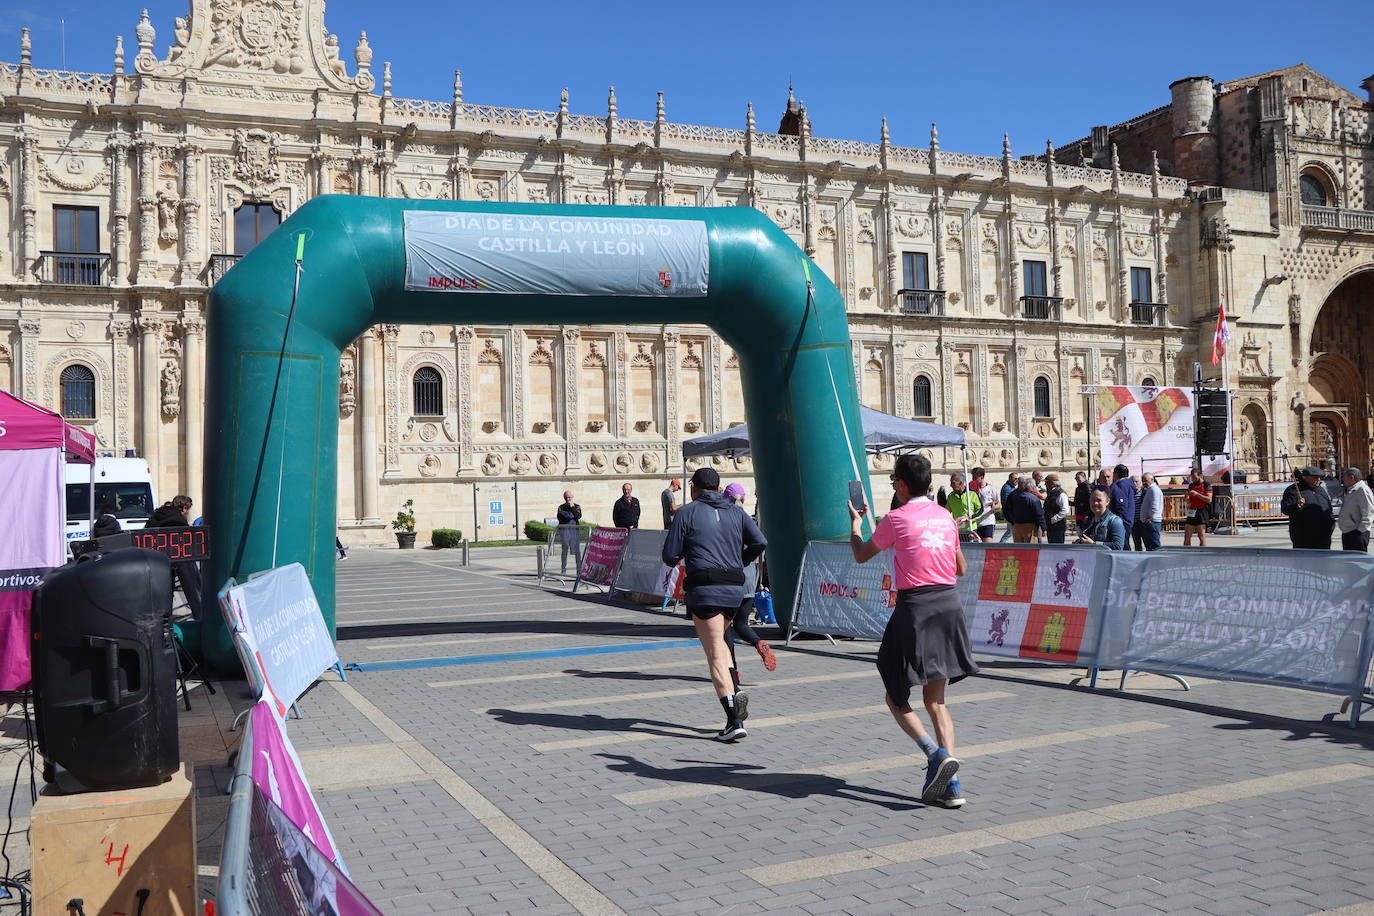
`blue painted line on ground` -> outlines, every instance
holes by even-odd
[[[346,665],[347,670],[366,672],[393,670],[402,670],[530,660],[685,648],[701,645],[697,639],[648,642],[522,652],[374,662],[353,662]]]

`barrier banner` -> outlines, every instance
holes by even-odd
[[[1103,386],[1096,389],[1096,412],[1102,467],[1111,468],[1118,464],[1125,464],[1134,471],[1144,470],[1155,474],[1187,475],[1191,469],[1194,446],[1195,412],[1192,391],[1182,388],[1165,388],[1134,386]],[[1210,475],[1220,473],[1227,465],[1226,456],[1204,456],[1203,474]]]
[[[881,639],[897,597],[893,582],[890,554],[885,552],[863,564],[855,562],[848,542],[811,542],[806,546],[792,625],[794,630],[860,638]]]
[[[662,563],[662,550],[667,534],[667,530],[647,529],[636,529],[629,532],[624,544],[618,569],[612,587],[619,591],[636,592],[660,596],[681,597],[681,563],[676,571]]]
[[[592,530],[573,591],[576,592],[578,584],[584,582],[609,588],[615,580],[627,537],[630,533],[629,529],[601,527]]]
[[[1097,621],[1090,608],[1099,607],[1108,567],[1104,548],[1088,546],[1060,546],[963,544],[962,550],[970,568],[958,583],[973,651],[1000,656],[1034,658],[1064,663],[1089,665],[1096,647]]]
[[[1339,694],[1361,693],[1370,657],[1365,637],[1374,587],[1374,558],[1351,553],[1230,548],[1223,550],[1167,550],[1144,554],[1113,553],[1112,575],[1104,610],[1103,635],[1097,663],[1102,666],[1161,671],[1283,684]]]
[[[334,841],[310,790],[297,754],[285,733],[282,722],[266,700],[260,700],[250,712],[252,761],[251,772],[253,781],[314,844],[330,861],[343,868]]]
[[[222,593],[221,605],[241,660],[261,697],[270,701],[277,714],[284,718],[290,706],[326,670],[340,662],[303,565],[292,563],[269,571],[246,582],[233,585]]]

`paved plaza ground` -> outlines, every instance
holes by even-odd
[[[808,639],[780,649],[778,670],[767,674],[752,654],[743,665],[752,701],[748,740],[725,746],[709,740],[722,718],[691,630],[681,615],[536,585],[531,548],[475,548],[465,569],[457,551],[355,549],[339,567],[339,653],[345,662],[362,664],[343,684],[334,673],[307,694],[288,728],[355,881],[387,914],[647,913],[1210,913],[1373,913],[1374,722],[1352,731],[1335,718],[1340,698],[1289,689],[1202,681],[1188,691],[1161,676],[1133,675],[1126,692],[1072,686],[1083,671],[985,657],[984,673],[950,689],[968,805],[958,812],[923,806],[918,799],[923,763],[884,709],[873,642]],[[212,889],[223,828],[229,717],[246,703],[242,683],[224,683],[215,698],[194,691],[195,710],[183,720],[183,750],[197,765],[203,886]],[[1286,541],[1280,528],[1224,543],[1265,547]]]

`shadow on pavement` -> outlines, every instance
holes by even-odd
[[[532,619],[510,620],[407,622],[400,618],[396,623],[338,626],[336,640],[367,640],[420,636],[478,634],[530,634],[541,633],[583,636],[654,638],[679,639],[696,635],[682,622],[672,624],[620,622],[587,622]]]
[[[636,672],[628,670],[604,670],[566,669],[563,673],[585,678],[642,681],[666,681],[670,680],[700,683],[710,683],[710,677],[686,675],[654,674]]]
[[[497,708],[486,711],[502,724],[521,726],[538,726],[588,732],[611,732],[649,734],[693,740],[710,740],[711,731],[683,726],[677,723],[631,717],[625,718],[612,718],[594,714],[576,715],[531,712]],[[694,735],[682,734],[685,731],[698,733]]]
[[[608,764],[609,769],[659,781],[718,786],[771,794],[790,799],[799,799],[820,795],[873,804],[895,811],[905,811],[925,806],[916,798],[873,788],[853,785],[842,779],[821,774],[783,773],[771,772],[759,765],[689,760],[676,761],[689,765],[677,768],[657,767],[627,755],[600,753],[599,756],[615,762]]]

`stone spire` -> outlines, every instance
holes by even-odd
[[[454,73],[453,92],[453,103],[455,108],[463,105],[463,88],[461,76],[461,70],[455,69]]]
[[[778,130],[778,134],[788,136],[800,136],[801,131],[802,115],[794,93],[793,86],[789,80],[788,97],[785,110],[782,116]]]
[[[29,27],[21,28],[21,44],[20,65],[21,69],[27,69],[31,67],[31,52],[32,46]],[[146,22],[146,9],[144,15]]]
[[[1002,158],[1009,161],[1012,157],[1012,150],[1009,138],[1009,133],[1004,133],[1002,151]]]
[[[936,122],[931,122],[929,148],[932,153],[938,153],[940,149],[938,129]]]
[[[116,35],[114,55],[114,74],[123,76],[125,72],[125,55],[122,35]]]

